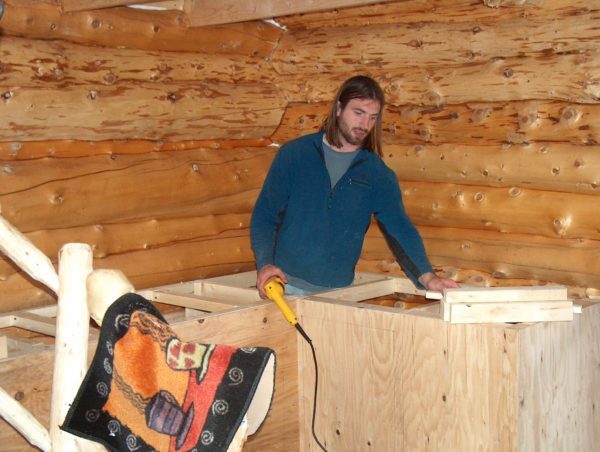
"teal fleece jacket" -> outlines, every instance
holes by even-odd
[[[360,150],[349,168],[333,188],[323,157],[323,132],[301,137],[282,146],[275,157],[253,211],[251,222],[251,241],[258,269],[267,264],[275,264],[287,274],[300,278],[314,285],[336,288],[350,285],[354,278],[355,267],[360,255],[366,231],[374,214],[391,249],[402,268],[415,285],[422,287],[417,280],[423,273],[432,271],[420,235],[406,214],[395,173],[375,154],[366,150]]]

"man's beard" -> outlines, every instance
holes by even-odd
[[[358,137],[352,134],[352,130],[348,127],[347,123],[340,118],[338,125],[338,130],[340,134],[344,139],[348,143],[352,145],[362,145],[368,136],[368,130],[359,128],[355,128],[353,129],[359,131],[364,131],[364,137]]]

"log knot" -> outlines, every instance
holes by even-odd
[[[6,102],[12,99],[13,95],[14,95],[12,91],[6,91],[1,94],[2,99]]]

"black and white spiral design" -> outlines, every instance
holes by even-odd
[[[127,436],[126,440],[126,444],[128,448],[130,451],[134,451],[141,448],[143,446],[140,444],[138,444],[138,438],[134,435],[131,434]]]
[[[114,352],[113,344],[112,341],[106,341],[105,345],[106,347],[107,353],[111,356],[113,356]]]
[[[245,353],[250,354],[255,353],[257,349],[254,347],[241,347],[243,348],[239,349]]]
[[[116,317],[115,322],[115,329],[116,331],[128,329],[130,321],[130,315],[128,314],[121,314]]]
[[[112,366],[110,360],[107,358],[105,358],[103,362],[103,366],[106,373],[110,375],[112,375]]]
[[[234,367],[229,370],[228,374],[229,378],[231,381],[230,385],[234,386],[237,385],[241,384],[244,380],[244,375],[243,371],[239,368],[238,367]]]
[[[113,436],[113,437],[120,433],[121,427],[120,423],[116,420],[112,419],[114,420],[109,421],[108,425],[107,426],[109,432],[109,436]]]
[[[214,401],[212,407],[212,411],[213,415],[224,415],[228,413],[229,407],[227,401],[220,399]]]
[[[86,421],[90,423],[96,422],[99,419],[100,415],[100,411],[97,409],[91,409],[87,411],[86,410],[85,417]]]
[[[201,433],[201,435],[200,440],[202,445],[207,446],[213,443],[214,439],[214,435],[211,431],[206,430]]]
[[[108,385],[104,382],[98,382],[96,386],[97,393],[102,397],[106,397],[109,393],[109,389]]]

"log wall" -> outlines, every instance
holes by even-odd
[[[299,135],[318,130],[336,88],[352,73],[366,73],[379,80],[389,100],[384,116],[385,161],[397,172],[408,210],[422,234],[434,266],[452,275],[480,272],[486,285],[524,280],[552,281],[573,286],[583,295],[596,293],[600,285],[600,110],[600,8],[581,0],[512,1],[508,0],[412,0],[277,18],[284,28],[262,21],[190,29],[184,13],[112,8],[94,11],[63,13],[51,2],[5,0],[5,13],[0,23],[0,200],[2,214],[54,260],[62,243],[80,241],[92,244],[96,268],[119,267],[140,288],[253,269],[248,227],[252,207],[277,146]],[[53,297],[0,256],[1,311],[51,303]],[[400,272],[376,227],[369,231],[359,269]]]

